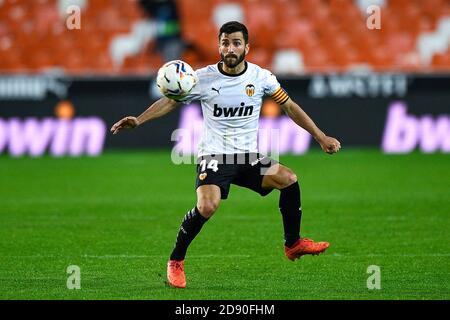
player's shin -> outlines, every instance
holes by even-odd
[[[285,242],[285,246],[290,247],[300,238],[300,228],[302,211],[301,208],[301,203],[300,190],[298,182],[295,183],[285,188],[280,190],[279,208],[282,215],[284,231]]]
[[[184,260],[187,250],[189,245],[195,237],[200,231],[203,225],[208,219],[202,216],[196,206],[185,215],[179,231],[177,237],[175,246],[170,256],[170,260],[175,260],[179,261]]]

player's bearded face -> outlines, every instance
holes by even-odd
[[[241,32],[237,32],[229,34],[222,34],[220,41],[219,51],[223,62],[229,68],[234,68],[237,66],[245,59],[248,48],[246,43]]]
[[[244,59],[246,55],[245,56],[245,51],[240,55],[236,55],[235,53],[225,54],[221,53],[221,56],[222,60],[227,67],[229,68],[233,68],[240,64]]]

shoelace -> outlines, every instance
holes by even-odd
[[[172,264],[176,269],[181,269],[181,271],[185,271],[184,270],[183,266],[181,262],[176,262]]]

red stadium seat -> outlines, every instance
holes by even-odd
[[[318,72],[334,70],[337,68],[334,62],[330,60],[330,54],[325,50],[320,47],[315,48],[311,48],[304,52],[304,60],[308,70],[312,72]]]
[[[447,51],[447,52],[439,54],[434,55],[432,61],[432,65],[436,70],[441,71],[450,71],[450,50]]]
[[[371,49],[368,58],[369,58],[369,62],[373,67],[375,70],[380,71],[388,71],[394,66],[395,60],[394,56],[390,49],[381,45]]]
[[[263,48],[258,48],[260,49],[251,49],[248,58],[250,62],[257,64],[262,67],[270,69],[271,65],[272,57],[271,53],[267,50]]]

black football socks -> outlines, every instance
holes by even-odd
[[[279,208],[282,215],[284,231],[285,242],[285,246],[290,247],[300,238],[300,227],[302,211],[301,208],[301,203],[300,190],[298,182],[295,183],[285,188],[280,190]]]
[[[208,219],[202,216],[196,206],[185,215],[179,231],[177,237],[175,247],[171,253],[170,260],[175,260],[179,261],[184,260],[187,250],[189,245],[196,236],[200,231],[203,225]]]

